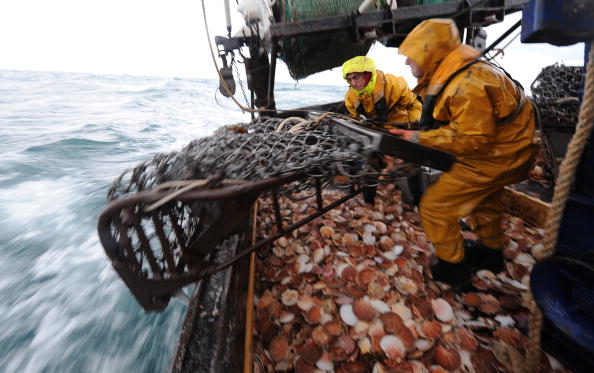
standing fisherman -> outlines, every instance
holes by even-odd
[[[502,71],[488,63],[478,60],[479,51],[461,43],[458,29],[452,19],[430,19],[416,26],[401,44],[398,52],[407,57],[406,63],[419,82],[415,90],[424,100],[421,126],[436,128],[421,132],[397,129],[389,130],[394,134],[426,146],[449,152],[457,156],[457,161],[450,171],[441,175],[438,181],[426,190],[420,204],[422,223],[428,238],[435,248],[438,261],[431,269],[434,280],[459,285],[470,278],[470,268],[485,268],[497,273],[504,270],[502,218],[502,196],[506,185],[519,182],[526,178],[537,149],[535,133],[535,116],[532,106],[516,83]],[[464,243],[458,219],[471,215],[472,228],[481,242]]]

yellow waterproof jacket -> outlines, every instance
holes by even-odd
[[[523,92],[501,71],[484,62],[477,62],[453,78],[436,98],[433,114],[435,120],[446,123],[442,128],[418,133],[418,143],[455,154],[457,161],[449,173],[453,178],[472,184],[504,185],[521,181],[527,175],[537,148],[533,108],[529,101],[523,97]],[[423,22],[410,33],[400,47],[398,51],[419,65],[424,73],[415,89],[424,99],[430,95],[438,93],[448,78],[458,69],[479,56],[479,52],[469,46],[461,44],[458,30],[451,19],[431,19]]]
[[[385,74],[381,71],[374,68],[373,76],[368,85],[374,85],[370,94],[368,89],[364,89],[358,92],[351,86],[345,96],[345,105],[353,118],[359,115],[364,115],[368,118],[385,116],[384,120],[388,123],[407,123],[419,121],[422,107],[415,94],[411,91],[406,82],[402,77],[397,77],[391,74]],[[361,66],[348,66],[348,60],[343,67],[343,77],[352,72],[356,72],[371,71],[368,69],[363,71]],[[387,129],[391,126],[385,126]]]

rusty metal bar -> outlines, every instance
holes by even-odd
[[[136,219],[134,222],[134,226],[140,242],[141,248],[145,254],[152,270],[156,277],[161,278],[163,277],[163,273],[157,262],[153,252],[150,246],[150,243],[140,223]]]
[[[316,199],[318,210],[322,210],[323,206],[322,191],[322,186],[320,181],[319,178],[317,178],[315,179]]]
[[[165,234],[162,221],[158,217],[157,211],[151,212],[151,217],[155,227],[156,233],[160,241],[163,253],[164,259],[167,263],[167,267],[171,273],[178,273],[173,256],[173,249],[170,247],[169,242],[165,236]]]
[[[127,233],[127,229],[120,220],[118,216],[114,216],[114,225],[119,234],[119,243],[123,246],[127,253],[127,257],[133,264],[137,270],[142,268],[137,258],[132,247],[130,238]]]
[[[278,229],[278,231],[283,231],[283,227],[282,218],[280,210],[278,191],[278,187],[276,187],[272,189],[273,208],[275,215],[276,222]]]

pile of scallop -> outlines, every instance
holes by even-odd
[[[499,275],[483,270],[477,272],[466,289],[456,292],[446,285],[431,281],[429,265],[434,255],[421,227],[418,213],[401,201],[401,192],[391,184],[379,187],[374,207],[358,197],[351,200],[277,241],[267,250],[259,252],[257,261],[254,329],[254,372],[419,372],[486,372],[513,371],[518,357],[524,357],[528,339],[525,335],[530,317],[525,302],[530,269],[542,252],[542,231],[525,226],[519,218],[506,216],[506,242],[505,253],[507,270]],[[283,199],[281,212],[286,225],[315,212],[315,197],[298,202]],[[276,231],[272,201],[261,200],[257,229],[261,237],[269,236]],[[539,371],[563,371],[562,366],[544,354]],[[324,193],[325,205],[341,197],[339,192]],[[474,238],[468,230],[464,236]]]

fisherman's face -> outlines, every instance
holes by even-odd
[[[417,64],[409,58],[407,58],[405,62],[405,64],[410,66],[411,71],[412,75],[416,78],[421,78],[424,74],[424,72],[422,68]]]
[[[347,80],[352,87],[356,90],[361,90],[365,88],[369,81],[371,77],[371,73],[369,72],[353,72],[355,73],[350,73],[346,75]]]

